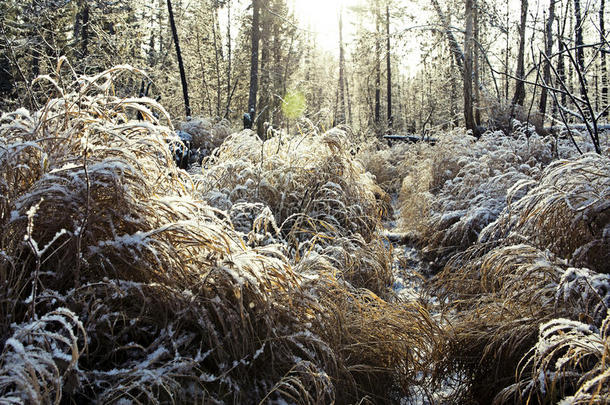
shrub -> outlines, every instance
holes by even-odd
[[[509,198],[514,202],[505,209],[498,221],[481,235],[482,240],[504,238],[510,236],[526,239],[540,248],[547,248],[560,257],[567,259],[573,266],[583,266],[601,272],[608,272],[608,262],[610,258],[610,236],[607,231],[610,221],[610,159],[596,154],[587,154],[577,159],[556,161],[544,171],[539,181],[522,181],[515,184],[509,191]],[[530,190],[520,199],[524,189]]]

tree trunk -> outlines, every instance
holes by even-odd
[[[260,0],[252,0],[253,16],[252,22],[251,45],[251,56],[250,79],[249,93],[248,106],[248,110],[256,112],[256,104],[258,88],[258,58],[259,50],[260,28]],[[254,120],[255,116],[251,118]]]
[[[349,78],[349,76],[347,72],[345,73],[346,77],[345,84],[346,89],[347,111],[348,111],[347,120],[348,125],[352,126],[354,125],[352,111],[352,103],[350,95]]]
[[[185,107],[185,111],[186,117],[190,117],[191,113],[186,76],[183,62],[180,48],[178,34],[173,13],[172,7],[171,0],[167,0],[167,6],[172,34],[175,46],[179,68],[183,93]]]
[[[391,65],[391,53],[390,30],[390,17],[389,2],[386,6],[386,52],[387,86],[387,117],[388,127],[391,131],[393,125],[392,102],[392,88]]]
[[[155,45],[156,41],[155,40],[155,34],[154,30],[152,30],[149,41],[148,59],[148,63],[150,68],[154,68],[155,64],[156,64]]]
[[[163,0],[159,0],[158,7],[158,15],[157,15],[159,26],[159,33],[158,37],[159,49],[159,55],[162,55],[164,51],[164,23],[165,19],[163,15]]]
[[[457,75],[455,72],[455,59],[451,57],[451,62],[452,68],[450,74],[451,80],[450,78],[451,88],[451,109],[452,123],[454,127],[459,127],[459,118],[458,101],[457,103],[458,97],[458,84]]]
[[[212,103],[208,84],[207,84],[205,67],[204,64],[204,59],[202,49],[202,43],[200,36],[199,27],[196,27],[195,31],[196,35],[196,40],[198,57],[200,66],[201,73],[202,87],[204,93],[201,96],[202,104],[204,100],[207,101],[208,113],[211,117],[213,113]]]
[[[379,0],[375,0],[375,22],[376,26],[375,35],[375,55],[376,59],[375,66],[376,71],[375,86],[375,108],[374,117],[375,125],[379,127],[380,119],[380,94],[381,76],[380,57],[381,49],[379,37],[380,35],[380,29],[379,27],[380,19]]]
[[[90,16],[89,1],[82,1],[80,5],[81,7],[80,13],[81,19],[81,31],[80,35],[81,43],[80,55],[81,61],[85,59],[88,55],[89,37],[89,20]]]
[[[508,102],[509,96],[509,71],[510,73],[509,64],[509,55],[510,45],[509,47],[510,39],[510,19],[509,4],[510,6],[509,0],[506,0],[506,22],[505,55],[505,76],[504,83],[505,87],[504,92],[505,98]]]
[[[582,27],[583,23],[581,15],[580,0],[574,0],[575,34],[575,41],[576,53],[577,67],[583,79],[580,83],[580,92],[581,96],[585,95],[587,91],[586,87],[585,64],[584,59],[583,38],[583,34]]]
[[[269,104],[270,106],[270,122],[276,126],[280,125],[279,119],[275,119],[276,114],[280,108],[280,100],[276,95],[284,96],[286,93],[283,86],[283,77],[282,64],[284,63],[288,64],[290,62],[283,57],[282,47],[284,40],[282,37],[280,30],[280,25],[273,17],[270,21],[273,25],[272,55],[273,53],[272,65],[268,68],[271,69],[270,79],[272,92],[270,94]],[[281,15],[282,10],[275,9],[274,13]]]
[[[8,95],[12,92],[14,85],[14,79],[11,73],[11,65],[10,60],[7,54],[3,53],[4,54],[0,54],[0,94]]]
[[[464,54],[460,46],[452,32],[448,21],[437,0],[432,0],[432,3],[437,13],[442,25],[448,40],[450,47],[451,51],[455,57],[456,63],[461,73],[463,74],[463,68]]]
[[[474,132],[475,126],[473,112],[472,87],[472,75],[473,63],[472,59],[473,13],[473,0],[466,0],[465,16],[466,20],[464,47],[464,71],[463,75],[464,91],[464,114],[466,129]]]
[[[559,53],[557,57],[557,74],[559,81],[564,83],[568,85],[565,67],[565,62],[563,54],[566,51],[564,42],[559,40]],[[557,23],[557,31],[560,38],[564,36],[565,30],[567,23],[567,11],[565,11],[564,16],[563,27],[561,27],[561,22],[558,18]],[[561,105],[565,107],[567,102],[567,96],[564,91],[560,95]]]
[[[345,68],[344,53],[342,32],[343,28],[343,22],[342,18],[343,14],[342,8],[339,15],[339,85],[337,117],[337,124],[345,124]]]
[[[513,105],[523,105],[525,98],[525,85],[524,81],[525,71],[524,63],[525,45],[525,40],[528,4],[528,0],[521,0],[521,18],[519,31],[519,47],[517,61],[516,78],[516,87],[512,102]]]
[[[227,5],[227,75],[226,79],[227,83],[227,99],[225,111],[225,119],[229,116],[230,111],[230,107],[232,96],[231,82],[232,66],[232,52],[231,23],[232,25],[231,16],[231,4],[230,0],[227,0],[226,7]]]
[[[258,104],[260,111],[257,115],[259,119],[256,124],[257,132],[262,139],[266,139],[265,123],[268,122],[270,115],[270,100],[269,95],[272,90],[271,82],[270,61],[271,57],[270,52],[271,31],[272,27],[270,21],[272,17],[266,10],[261,15],[262,24],[260,24],[260,42],[261,46],[260,53],[260,71],[259,84],[261,89],[258,93]]]
[[[606,118],[610,117],[610,113],[607,108],[609,104],[608,93],[608,78],[606,57],[606,53],[602,51],[601,56],[601,108],[602,110],[606,109],[604,115]],[[604,21],[605,7],[605,0],[600,0],[599,20],[600,42],[603,44],[607,44],[605,37],[605,25]]]
[[[545,53],[547,58],[551,58],[552,53],[553,39],[552,33],[553,29],[553,24],[555,17],[555,6],[556,0],[550,0],[549,13],[546,21],[545,30]],[[544,63],[543,72],[543,83],[544,85],[541,90],[539,106],[539,110],[543,120],[546,113],[548,91],[547,86],[551,86],[551,71],[550,60]]]
[[[217,32],[218,32],[217,22],[218,18],[217,17],[218,9],[214,8],[212,12],[212,31],[214,52],[215,60],[216,82],[216,116],[220,116],[221,104],[221,73],[220,69],[221,61],[220,63],[221,56],[219,51],[218,38]]]
[[[287,94],[287,90],[289,75],[289,69],[293,64],[292,60],[294,45],[296,38],[297,34],[296,30],[292,30],[290,36],[290,43],[287,55],[284,61],[284,68],[282,76],[282,94]]]
[[[478,45],[479,39],[479,8],[476,0],[473,1],[474,11],[473,19],[474,20],[473,47],[473,68],[474,90],[473,105],[475,126],[479,126],[481,122],[480,105],[480,61]]]

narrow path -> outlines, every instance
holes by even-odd
[[[398,232],[397,226],[400,209],[397,198],[393,197],[391,202],[393,210],[393,217],[383,222],[384,229],[383,235],[387,240],[392,249],[392,269],[395,279],[393,288],[397,295],[399,300],[411,300],[420,298],[423,285],[425,281],[426,267],[415,245],[416,241],[415,235],[408,233],[404,233]]]

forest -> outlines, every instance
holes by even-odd
[[[0,404],[435,404],[610,404],[610,107],[606,0],[0,0]]]

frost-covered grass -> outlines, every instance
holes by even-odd
[[[220,146],[231,133],[230,124],[227,120],[221,119],[214,120],[201,117],[195,117],[183,122],[179,125],[179,129],[191,135],[192,137],[191,147],[195,149],[203,149],[209,152]]]
[[[390,199],[349,152],[353,144],[345,131],[334,129],[322,134],[307,134],[276,136],[264,142],[249,130],[231,135],[203,164],[202,174],[193,176],[197,192],[211,205],[229,212],[233,226],[244,235],[244,239],[252,246],[272,244],[280,245],[288,257],[297,262],[312,252],[318,253],[331,261],[345,279],[357,287],[365,287],[382,296],[387,295],[392,282],[391,258],[380,237],[381,218],[388,209]]]
[[[424,255],[439,272],[429,283],[429,293],[438,296],[443,306],[440,317],[443,328],[449,331],[448,339],[437,347],[432,359],[439,391],[449,378],[456,387],[452,397],[459,403],[608,403],[608,308],[610,301],[608,254],[610,250],[610,159],[592,153],[580,156],[569,141],[538,137],[532,131],[518,130],[510,138],[500,133],[487,133],[479,140],[454,134],[443,137],[437,146],[415,145],[410,153],[419,158],[409,160],[400,196],[400,226],[419,235]]]
[[[408,175],[403,179],[400,195],[400,227],[407,231],[413,231],[420,235],[427,259],[434,263],[433,268],[441,269],[451,255],[464,250],[475,242],[483,229],[497,218],[509,202],[509,198],[518,199],[528,190],[524,186],[511,196],[507,193],[517,183],[521,184],[539,179],[543,169],[558,156],[573,156],[574,152],[564,140],[557,145],[552,137],[542,138],[537,135],[517,131],[512,138],[499,131],[486,133],[479,141],[458,131],[440,137],[440,142],[434,146],[418,143],[405,161]]]
[[[375,140],[361,144],[357,149],[357,158],[364,166],[368,173],[373,174],[378,185],[391,195],[396,195],[399,191],[403,180],[413,168],[413,161],[416,157],[418,148],[414,145],[399,142],[389,147],[381,141]]]
[[[264,403],[270,401],[304,404],[382,402],[400,398],[427,372],[426,354],[442,340],[443,333],[423,305],[413,301],[396,304],[384,299],[391,286],[390,256],[378,234],[382,193],[360,166],[349,158],[343,133],[337,130],[317,137],[274,140],[264,144],[247,132],[231,136],[205,164],[203,176],[193,178],[175,167],[167,143],[172,141],[172,129],[160,124],[152,111],[165,115],[161,106],[148,99],[121,99],[111,94],[116,76],[131,69],[123,66],[65,87],[55,82],[59,95],[35,113],[22,110],[2,115],[0,126],[0,403]],[[143,112],[143,121],[134,121],[135,111]]]
[[[47,76],[56,95],[39,111],[16,110],[0,117],[0,403],[386,403],[609,403],[610,285],[608,266],[610,247],[610,162],[607,156],[578,155],[569,141],[541,138],[523,126],[512,137],[490,132],[479,140],[457,133],[442,135],[437,145],[418,144],[381,148],[360,144],[345,130],[294,134],[279,133],[264,142],[250,131],[227,135],[226,127],[195,118],[182,126],[215,150],[203,162],[200,173],[189,174],[175,167],[168,144],[175,141],[169,118],[160,105],[149,99],[125,99],[111,95],[118,75],[134,70],[123,66],[91,78],[82,78],[67,87]],[[399,225],[439,272],[418,290],[397,297],[391,286],[424,277],[407,272],[415,255],[404,257],[383,238],[383,218],[391,211],[390,196],[399,190]],[[400,262],[401,278],[394,281],[392,262]],[[138,110],[144,119],[134,120]]]

